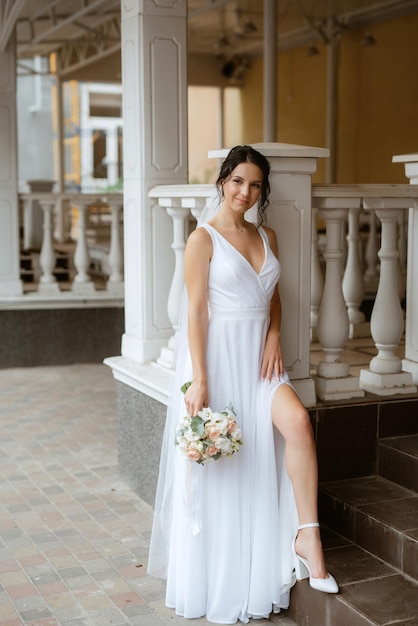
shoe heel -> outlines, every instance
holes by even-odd
[[[294,555],[296,556],[295,561],[295,572],[297,580],[303,580],[309,577],[309,572],[307,568],[298,556],[299,555]]]

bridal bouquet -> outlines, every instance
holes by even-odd
[[[239,446],[242,445],[241,432],[235,420],[235,414],[232,407],[227,407],[219,412],[215,412],[208,408],[201,409],[196,416],[191,417],[187,415],[180,422],[176,435],[176,442],[187,459],[201,464],[227,456],[231,456],[239,450]],[[181,387],[182,393],[186,392],[191,383],[187,382]]]

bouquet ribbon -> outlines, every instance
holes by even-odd
[[[202,479],[201,469],[196,463],[188,463],[187,474],[187,501],[192,535],[195,536],[199,534],[202,528],[201,517],[201,505],[202,507],[201,496],[202,491],[201,484],[201,477]]]

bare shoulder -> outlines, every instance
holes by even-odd
[[[189,236],[187,240],[186,249],[189,253],[194,253],[194,252],[202,254],[202,252],[207,253],[211,258],[212,252],[212,240],[210,235],[205,228],[196,228]]]
[[[271,228],[266,226],[262,226],[267,235],[269,242],[271,248],[276,255],[277,257],[278,250],[277,237],[275,231]]]

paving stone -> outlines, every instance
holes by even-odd
[[[19,626],[26,623],[36,626],[147,626],[184,625],[185,621],[164,606],[165,583],[147,575],[144,564],[147,556],[153,509],[137,497],[120,479],[118,472],[118,421],[115,383],[109,369],[103,365],[83,365],[0,370],[0,435],[4,453],[0,470],[0,478],[3,482],[0,508],[0,625]],[[38,592],[36,596],[20,596],[25,590]],[[207,624],[205,618],[193,621],[193,626]]]

